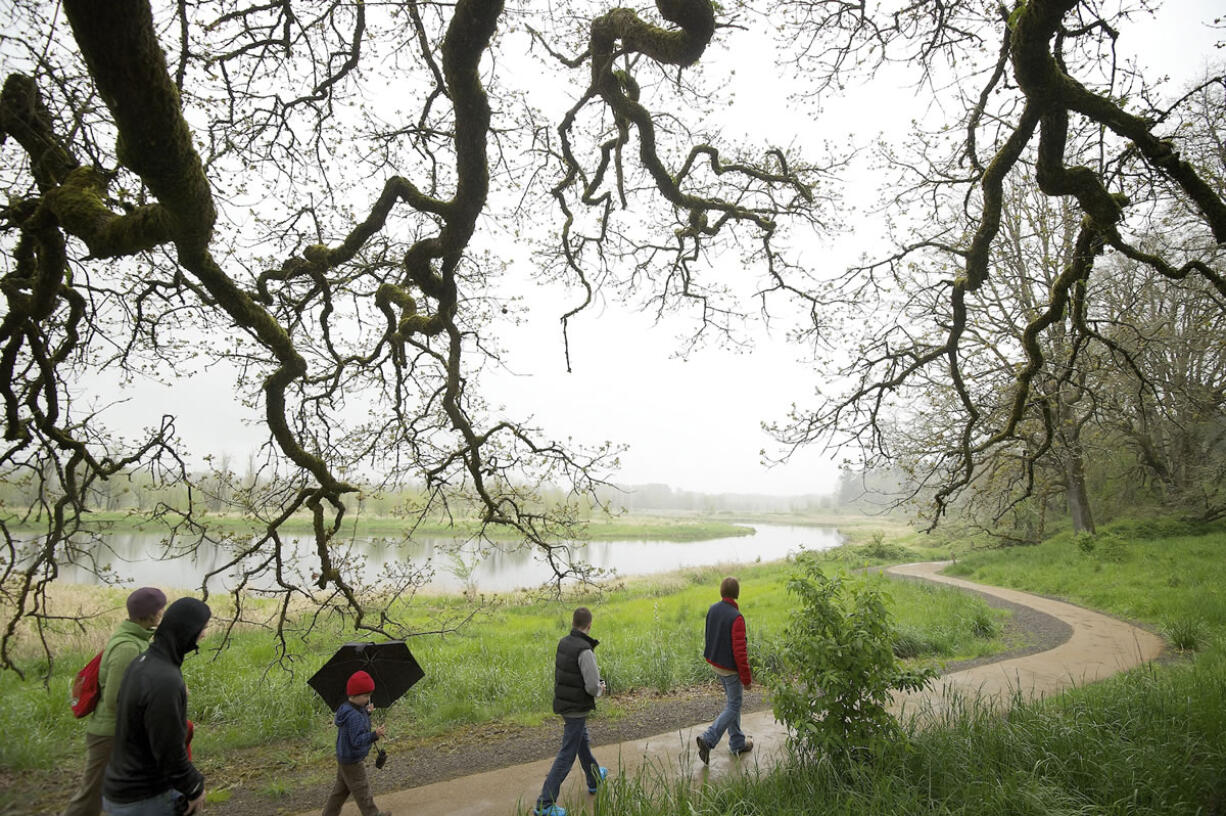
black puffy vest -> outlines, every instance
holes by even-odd
[[[710,662],[724,669],[733,670],[738,669],[732,646],[732,628],[735,621],[742,616],[739,610],[731,604],[722,600],[710,606],[706,620],[706,631],[704,657]]]
[[[572,629],[571,633],[559,641],[555,661],[555,684],[553,708],[555,714],[574,716],[584,714],[595,709],[595,699],[587,693],[579,666],[579,657],[583,651],[594,649],[599,642],[576,629]]]

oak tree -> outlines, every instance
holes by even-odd
[[[776,236],[818,218],[817,167],[766,143],[740,150],[703,129],[701,94],[686,79],[713,44],[721,19],[709,0],[661,0],[650,10],[474,0],[372,4],[359,0],[28,2],[5,0],[0,167],[8,200],[0,212],[3,254],[0,386],[4,407],[3,479],[26,480],[36,498],[30,508],[9,507],[0,523],[5,624],[0,636],[0,664],[10,667],[18,623],[52,624],[45,597],[63,562],[89,560],[107,528],[91,518],[92,493],[109,480],[188,485],[185,501],[159,504],[175,554],[211,540],[229,555],[203,579],[227,577],[240,621],[248,588],[277,598],[279,634],[298,605],[346,611],[357,630],[404,634],[387,610],[421,580],[410,564],[368,583],[344,556],[342,526],[361,491],[421,483],[427,495],[417,517],[473,507],[484,531],[496,525],[549,560],[557,580],[585,574],[563,545],[578,534],[573,503],[547,506],[537,500],[542,486],[561,486],[576,503],[594,494],[615,451],[561,444],[482,398],[480,371],[501,361],[496,325],[510,307],[504,295],[527,282],[499,279],[515,245],[534,240],[539,278],[580,287],[625,286],[660,309],[679,301],[700,304],[697,325],[722,331],[734,310],[702,276],[721,247],[744,247],[748,267],[774,286],[789,263]],[[88,372],[175,381],[222,363],[240,371],[233,391],[216,397],[256,405],[267,437],[253,481],[203,481],[197,452],[182,449],[173,415],[135,440],[108,431],[107,397],[82,384]],[[220,534],[203,511],[217,501],[259,525],[252,537]],[[304,564],[284,531],[286,521],[305,512],[313,525],[310,563]]]

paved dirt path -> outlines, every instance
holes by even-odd
[[[1097,680],[1156,658],[1164,648],[1160,637],[1130,624],[1074,605],[1010,589],[991,587],[940,575],[945,561],[897,566],[886,570],[891,575],[932,581],[986,594],[1054,617],[1072,628],[1068,640],[1050,650],[976,666],[943,676],[926,692],[897,698],[898,710],[922,717],[936,714],[958,695],[976,696],[992,705],[1006,704],[1016,697],[1031,699]],[[725,741],[712,752],[709,768],[698,761],[694,739],[707,726],[705,722],[674,732],[594,749],[597,760],[611,769],[611,775],[645,773],[702,781],[737,775],[747,768],[771,768],[783,755],[786,732],[768,710],[743,716],[742,728],[755,739],[755,751],[737,760],[728,755]],[[508,816],[529,812],[553,759],[547,759],[376,796],[380,807],[396,816],[437,813],[452,816]],[[578,815],[590,801],[577,768],[567,777],[559,803]],[[343,810],[343,816],[358,816],[352,801]],[[712,699],[712,717],[718,713],[719,701]],[[318,814],[317,808],[301,816]]]

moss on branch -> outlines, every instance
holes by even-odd
[[[0,141],[5,136],[11,136],[18,142],[29,156],[32,174],[40,190],[46,192],[63,181],[71,170],[79,166],[79,162],[68,151],[54,133],[51,115],[43,102],[34,79],[15,72],[7,77],[0,95]]]
[[[154,247],[172,240],[171,225],[165,209],[159,205],[148,205],[137,208],[127,214],[119,215],[108,208],[104,202],[107,180],[103,174],[89,167],[79,167],[69,173],[63,184],[47,192],[43,200],[65,230],[85,242],[92,258],[109,258],[131,255]]]

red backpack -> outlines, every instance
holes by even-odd
[[[100,689],[98,681],[99,670],[103,652],[99,651],[77,674],[71,686],[71,707],[75,718],[82,718],[92,713],[96,708],[100,695]]]

